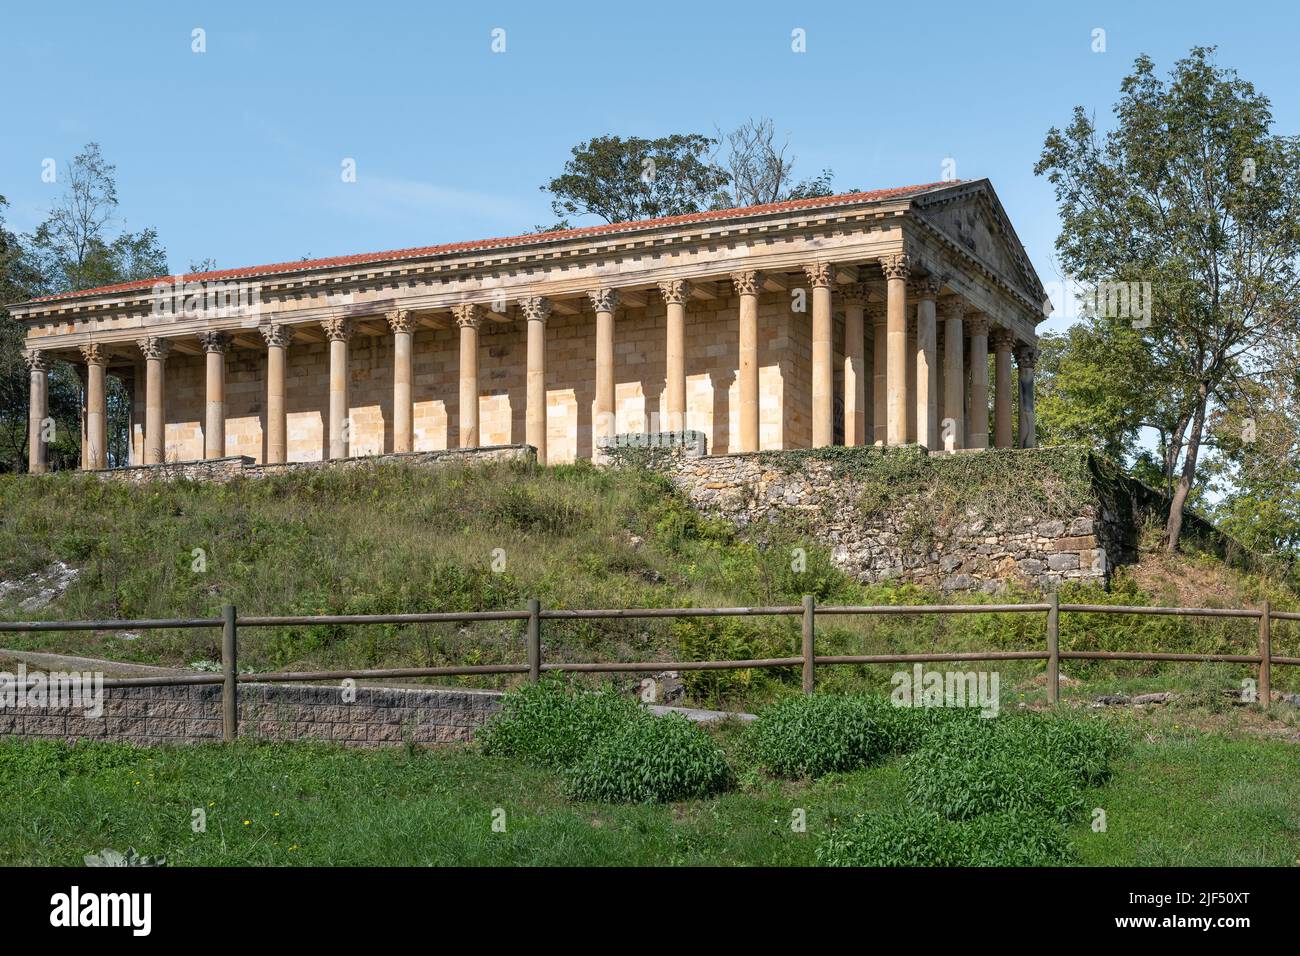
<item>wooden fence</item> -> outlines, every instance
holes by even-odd
[[[234,606],[224,605],[221,617],[114,621],[0,622],[0,632],[24,632],[222,628],[222,673],[107,679],[103,687],[223,685],[223,736],[229,742],[237,735],[238,684],[480,675],[525,674],[535,683],[544,672],[594,673],[725,670],[800,666],[804,693],[814,692],[816,667],[825,665],[892,664],[1013,660],[1046,660],[1048,702],[1059,703],[1061,660],[1224,662],[1258,666],[1258,701],[1269,702],[1272,665],[1300,665],[1300,657],[1275,656],[1272,652],[1273,621],[1300,621],[1300,612],[1273,611],[1266,601],[1262,607],[1241,609],[1062,604],[1053,592],[1043,603],[914,605],[818,606],[811,595],[797,606],[706,608],[544,609],[538,600],[529,600],[525,610],[364,615],[268,616],[239,617]],[[493,621],[525,621],[527,663],[238,674],[238,635],[239,628],[327,625],[470,623]],[[543,621],[726,617],[799,616],[802,620],[801,654],[794,657],[736,660],[566,663],[542,660]],[[994,614],[1045,614],[1047,643],[1043,650],[823,656],[814,654],[816,616]],[[1255,654],[1172,653],[1125,651],[1062,651],[1059,645],[1060,616],[1074,613],[1256,619],[1259,651]]]

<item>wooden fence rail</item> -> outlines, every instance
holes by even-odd
[[[1258,666],[1257,699],[1267,705],[1271,695],[1271,674],[1273,665],[1300,665],[1300,657],[1275,656],[1272,652],[1272,621],[1300,621],[1300,612],[1273,611],[1266,601],[1262,607],[1239,609],[1062,604],[1054,593],[1045,602],[1016,604],[820,606],[810,594],[795,606],[696,608],[548,609],[532,598],[524,610],[363,615],[238,616],[234,605],[223,606],[221,617],[100,621],[60,621],[0,622],[0,632],[31,632],[220,628],[222,632],[222,673],[106,679],[103,687],[223,685],[223,739],[230,741],[237,736],[238,684],[243,683],[303,682],[481,675],[524,674],[535,683],[544,672],[599,673],[726,670],[801,666],[803,692],[813,693],[817,665],[934,663],[973,661],[1045,660],[1049,704],[1059,703],[1061,660],[1166,661],[1252,664]],[[499,621],[525,621],[527,663],[238,674],[238,633],[240,628],[316,625],[471,623]],[[543,621],[667,618],[744,617],[754,616],[798,616],[802,619],[800,656],[739,660],[547,663],[542,656]],[[816,616],[871,615],[1002,614],[1033,613],[1046,614],[1046,646],[1044,650],[951,652],[871,655],[816,655],[815,650]],[[1258,622],[1259,653],[1241,654],[1061,650],[1059,646],[1060,615],[1077,613],[1252,619]]]

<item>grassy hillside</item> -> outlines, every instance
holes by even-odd
[[[135,487],[74,475],[0,477],[0,614],[10,619],[211,616],[227,601],[246,614],[378,613],[519,608],[531,596],[552,607],[797,604],[804,592],[830,603],[929,603],[940,599],[912,586],[860,585],[832,566],[825,549],[786,528],[766,536],[762,546],[723,523],[700,518],[661,478],[639,469],[598,470],[586,465],[533,469],[517,464],[425,469],[378,463],[363,469],[301,473],[217,486],[180,482]],[[522,627],[512,622],[469,627],[447,625],[246,629],[241,632],[241,664],[253,670],[356,666],[410,666],[524,661]],[[793,619],[547,623],[544,647],[547,658],[571,660],[786,656],[798,652],[798,622]],[[819,621],[819,653],[871,653],[1042,647],[1043,620],[1038,615],[848,620]],[[1295,596],[1275,581],[1230,570],[1212,558],[1190,555],[1120,575],[1109,594],[1093,586],[1067,586],[1062,600],[1123,603],[1254,604],[1267,595],[1277,606],[1296,607]],[[1256,646],[1251,622],[1065,617],[1061,644],[1074,649],[1251,650]],[[0,646],[92,654],[125,661],[188,665],[220,656],[216,630],[136,633],[7,635]],[[1250,669],[1075,663],[1065,671],[1092,687],[1165,688],[1171,683],[1232,685]],[[798,686],[796,673],[720,672],[688,676],[688,698],[697,703],[754,706]],[[1004,697],[1014,702],[1040,700],[1042,664],[1022,661],[1001,666]],[[892,667],[843,667],[818,671],[826,688],[887,688]],[[36,595],[61,562],[78,571],[69,586],[46,605]],[[1279,625],[1277,653],[1300,654],[1296,633]],[[1300,683],[1292,669],[1277,668],[1275,686],[1295,689]],[[793,547],[806,549],[806,569],[792,569]],[[1171,586],[1188,579],[1187,569],[1196,570],[1196,593]],[[475,686],[501,686],[507,679],[474,679]]]

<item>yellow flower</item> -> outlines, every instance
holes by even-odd
[[[250,825],[252,821],[248,820],[244,820],[243,823],[246,826]]]
[[[273,816],[276,817],[280,816],[280,812],[279,811],[275,811],[274,813],[273,811]]]

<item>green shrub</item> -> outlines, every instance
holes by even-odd
[[[983,720],[975,708],[899,706],[883,696],[868,698],[889,740],[891,753],[900,754],[908,753],[920,747],[929,735],[939,729],[954,723],[977,723]]]
[[[500,712],[479,731],[478,738],[484,752],[489,755],[520,757],[556,770],[570,767],[598,742],[614,734],[626,725],[650,717],[635,701],[621,696],[611,689],[594,692],[575,691],[558,680],[547,680],[540,683],[525,685],[504,695]]]
[[[1120,745],[1116,734],[1103,724],[1068,718],[1019,715],[989,720],[950,721],[936,728],[904,762],[911,791],[920,806],[952,820],[964,820],[984,814],[1002,812],[1040,814],[1065,820],[1081,808],[1084,789],[1106,779],[1110,761]]]
[[[566,793],[576,800],[616,803],[649,803],[706,797],[729,788],[732,778],[724,753],[702,729],[677,713],[659,717],[646,714],[644,719],[626,722],[613,734],[600,738],[566,774]]]
[[[788,697],[763,711],[747,730],[744,738],[748,751],[763,770],[784,778],[818,777],[827,773],[853,770],[881,759],[892,751],[892,716],[884,712],[890,708],[889,702],[867,697],[814,694]]]
[[[986,814],[967,821],[951,821],[934,812],[914,808],[901,811],[862,815],[821,842],[815,852],[820,865],[890,867],[913,866],[1054,866],[1073,862],[1075,858],[1060,824],[1042,815],[1002,813]]]
[[[866,766],[888,755],[906,753],[918,747],[935,730],[955,722],[980,720],[973,712],[966,709],[899,707],[883,696],[830,694],[791,696],[764,710],[745,732],[746,749],[760,767],[774,775],[787,778],[816,777],[831,772],[842,772]]]
[[[793,652],[793,632],[783,636],[779,630],[780,625],[764,625],[745,618],[682,618],[671,622],[670,631],[676,643],[680,660],[748,660],[790,656]],[[721,705],[775,679],[775,672],[756,669],[682,671],[682,681],[687,693],[693,701],[708,705]]]
[[[1006,733],[998,720],[979,722],[952,722],[933,731],[916,750],[903,759],[910,791],[919,806],[953,820],[965,820],[982,814],[1000,812],[1042,813],[1060,819],[1077,812],[1082,807],[1082,788],[1070,772],[1027,745],[1027,739]]]
[[[1112,726],[1098,719],[1081,719],[1031,714],[1008,717],[1002,731],[1019,739],[1023,746],[1034,749],[1068,772],[1080,786],[1089,787],[1099,786],[1109,777],[1111,760],[1123,749],[1123,739]]]

